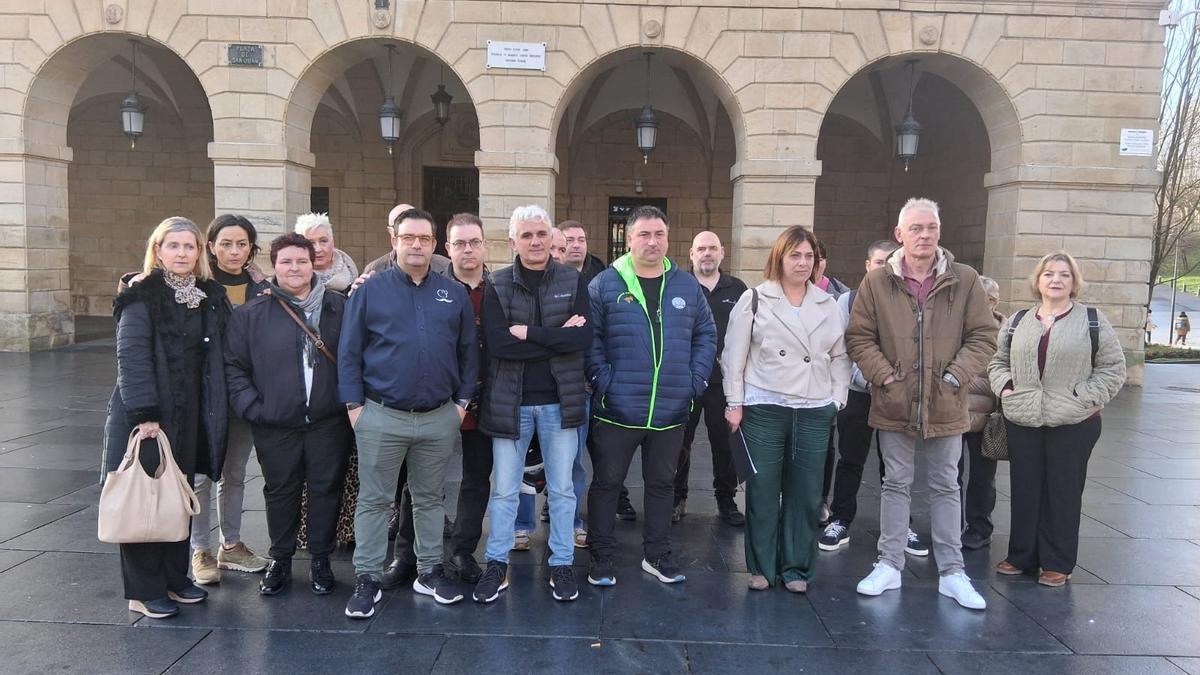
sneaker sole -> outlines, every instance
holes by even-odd
[[[176,594],[176,593],[169,591],[168,594],[168,598],[178,603],[185,604],[197,604],[206,600],[208,595],[198,598],[185,598]]]
[[[509,589],[509,584],[506,577],[494,594],[487,598],[481,598],[472,593],[472,599],[476,602],[485,604],[490,603],[498,599],[500,592]]]
[[[552,596],[556,601],[564,602],[573,601],[579,597],[579,592],[577,588],[573,595],[569,597],[563,597],[559,595],[552,578],[549,583],[550,587],[553,589]]]
[[[610,587],[615,586],[617,582],[615,577],[605,577],[598,579],[594,579],[589,575],[587,578],[588,583],[594,586],[603,587]]]
[[[219,562],[218,564],[218,568],[224,570],[236,571],[250,573],[257,573],[262,572],[268,567],[265,564],[260,567],[252,567],[235,563]]]
[[[861,585],[856,586],[856,592],[859,594],[874,597],[881,595],[885,592],[893,590],[898,590],[902,588],[902,581],[898,578],[894,584],[895,585],[890,585],[876,592],[864,591]]]
[[[203,580],[199,578],[194,578],[193,580],[195,584],[204,586],[207,585],[219,585],[220,581],[219,577],[214,579],[208,580]]]
[[[438,595],[435,589],[428,588],[419,582],[419,580],[415,580],[412,585],[414,592],[431,597],[438,603],[445,605],[454,604],[463,600],[465,595],[461,594],[454,598],[445,598]]]
[[[847,538],[840,540],[836,543],[831,545],[823,543],[819,543],[819,549],[825,551],[835,551],[844,546],[848,545],[850,541],[848,537]]]
[[[348,607],[345,611],[346,616],[353,619],[364,619],[371,618],[375,613],[375,606],[382,598],[382,590],[378,590],[374,598],[372,606],[368,612],[353,612]]]
[[[916,549],[910,548],[906,546],[904,550],[909,554],[920,557],[925,557],[929,555],[929,549]]]
[[[660,581],[667,584],[680,583],[686,580],[686,576],[682,574],[682,573],[675,577],[668,577],[662,574],[645,559],[642,562],[642,567],[643,571],[655,577]]]
[[[956,597],[951,593],[942,589],[939,586],[939,594],[955,601],[959,605],[964,608],[975,610],[982,610],[986,609],[986,603],[984,600],[983,604],[977,606],[964,603],[964,602]]]
[[[141,601],[129,601],[129,611],[141,614],[149,618],[156,619],[169,618],[178,615],[178,609],[174,612],[168,613],[154,612],[150,610]]]

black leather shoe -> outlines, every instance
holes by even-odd
[[[740,527],[745,525],[745,518],[732,499],[727,501],[718,501],[718,516],[722,521],[731,526]]]
[[[261,595],[271,596],[282,592],[289,585],[291,578],[291,559],[271,559],[264,576],[259,585],[259,591]]]
[[[331,593],[334,589],[336,584],[334,575],[328,558],[315,558],[310,563],[310,572],[311,588],[313,593],[319,595],[323,595]]]
[[[396,558],[388,566],[382,574],[382,578],[381,587],[386,590],[390,590],[405,584],[410,584],[417,576],[417,568],[416,563]]]
[[[961,542],[962,548],[969,550],[978,550],[990,546],[991,542],[991,537],[982,535],[974,530],[969,529],[961,535]]]
[[[478,582],[484,572],[472,556],[459,554],[452,556],[446,566],[446,571],[457,576],[462,583],[473,586]]]

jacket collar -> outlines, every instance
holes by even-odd
[[[952,269],[953,255],[947,250],[939,246],[936,253],[936,259],[934,267],[934,276],[937,278],[942,276]],[[888,268],[894,276],[898,277],[902,282],[903,278],[901,263],[904,257],[904,251],[902,247],[896,250],[887,260]]]
[[[835,302],[832,295],[822,290],[810,281],[807,282],[805,297],[801,306],[806,311],[796,312],[786,297],[780,284],[775,281],[766,281],[758,286],[758,293],[766,300],[765,304],[773,316],[780,321],[782,326],[798,340],[807,352],[810,346],[810,335],[816,331],[831,313],[823,304]]]
[[[630,254],[626,253],[617,259],[612,266],[626,285],[626,289],[640,302],[643,308],[647,306],[641,284],[638,279]],[[666,284],[675,270],[675,266],[670,259],[664,256],[663,261],[664,274],[661,288],[664,293]]]
[[[518,286],[528,291],[533,291],[526,284],[523,276],[521,272],[525,267],[521,262],[519,256],[514,256],[513,263],[509,268],[514,285]],[[542,286],[549,284],[555,278],[556,269],[560,267],[560,264],[551,259],[547,261],[547,264],[543,271]]]

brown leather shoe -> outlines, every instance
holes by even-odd
[[[1006,560],[1002,560],[995,568],[997,573],[1002,575],[1013,576],[1023,574],[1023,571],[1010,563]]]
[[[1065,585],[1072,575],[1059,572],[1049,571],[1043,570],[1040,574],[1038,580],[1038,584],[1050,587],[1061,587]]]

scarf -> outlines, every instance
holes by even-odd
[[[350,286],[358,275],[357,270],[350,256],[339,249],[334,249],[332,262],[329,268],[323,271],[318,270],[314,271],[318,277],[328,288],[340,292],[345,292]]]
[[[202,300],[206,298],[207,294],[196,286],[196,278],[194,274],[178,275],[164,269],[163,276],[165,283],[175,292],[174,298],[177,303],[185,305],[190,309],[196,309]]]
[[[314,335],[320,337],[320,322],[323,299],[326,287],[319,275],[314,275],[308,295],[302,300],[297,299],[293,294],[279,286],[273,280],[270,287],[272,295],[285,301],[296,311]],[[314,368],[319,357],[319,350],[312,341],[302,333],[300,339],[305,361],[308,367]]]

